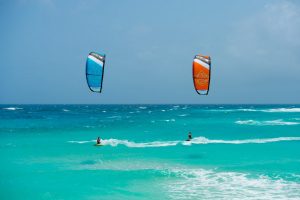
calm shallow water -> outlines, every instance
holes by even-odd
[[[300,105],[0,105],[0,199],[300,199]],[[102,137],[104,146],[95,148],[94,143],[97,136]],[[185,142],[189,130],[193,133],[193,142]]]

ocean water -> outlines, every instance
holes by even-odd
[[[300,199],[300,105],[0,105],[0,199],[102,199],[106,200],[123,199],[265,199]],[[93,146],[98,135],[102,138],[103,147]],[[194,139],[190,142],[185,141],[190,130]]]

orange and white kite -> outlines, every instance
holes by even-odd
[[[200,55],[196,55],[193,61],[193,77],[194,85],[196,92],[200,95],[207,95],[209,91],[210,80],[211,70],[211,60],[210,56],[205,56],[198,54]]]

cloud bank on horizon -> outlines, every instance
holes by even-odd
[[[0,103],[145,103],[299,103],[300,95],[300,2],[289,0],[260,0],[245,2],[232,0],[224,2],[214,1],[158,1],[144,2],[129,0],[120,2],[110,1],[89,1],[79,0],[70,2],[51,0],[21,0],[0,3],[0,24],[2,28],[0,34],[0,88],[1,92]],[[102,95],[90,93],[85,80],[85,62],[89,51],[99,51],[107,54],[105,74]],[[207,54],[212,57],[212,77],[209,97],[198,96],[194,90],[192,76],[192,59],[197,53]]]

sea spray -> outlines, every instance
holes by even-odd
[[[119,145],[123,145],[132,148],[138,148],[159,147],[166,147],[170,146],[183,145],[187,146],[195,144],[249,144],[261,144],[274,142],[293,141],[300,141],[300,137],[288,137],[266,138],[251,139],[237,140],[224,140],[210,139],[203,137],[196,137],[189,141],[182,141],[178,140],[172,141],[164,141],[142,142],[135,142],[127,140],[112,139],[102,139],[101,142],[103,145],[115,147]],[[84,140],[82,141],[67,141],[70,143],[84,144],[87,143],[95,143],[95,140]]]

